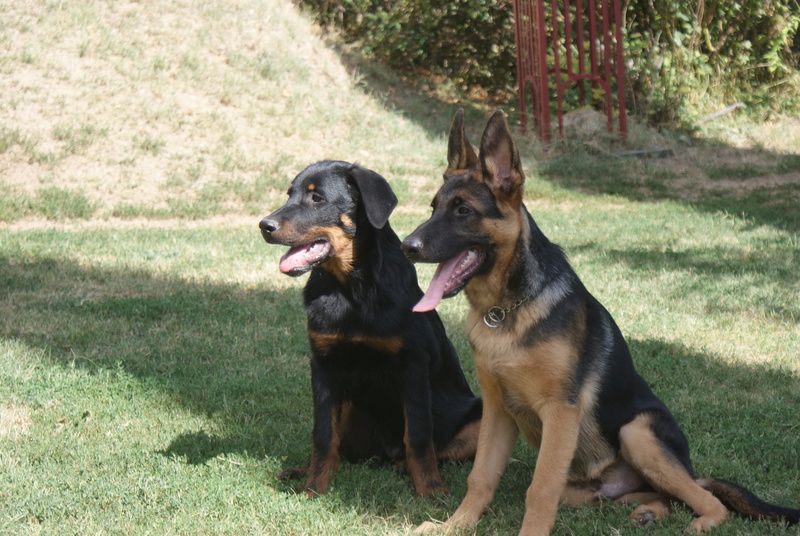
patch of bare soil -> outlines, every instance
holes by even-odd
[[[0,406],[0,438],[8,438],[15,440],[20,438],[28,433],[29,429],[32,425],[29,409],[25,406],[12,403],[6,403]]]

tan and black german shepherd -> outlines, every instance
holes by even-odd
[[[427,311],[464,288],[471,308],[465,327],[472,347],[484,405],[475,462],[468,479],[468,492],[455,513],[443,524],[424,523],[418,531],[474,526],[491,502],[520,430],[539,452],[533,478],[526,495],[526,509],[520,535],[545,535],[551,531],[559,502],[572,506],[606,499],[639,504],[630,517],[638,524],[648,524],[668,514],[670,500],[682,501],[698,515],[689,528],[700,533],[721,523],[731,510],[750,517],[775,519],[793,523],[800,521],[800,511],[768,504],[736,484],[716,479],[694,479],[687,441],[674,417],[634,369],[628,346],[611,315],[586,289],[569,264],[562,250],[546,238],[523,204],[523,169],[504,114],[499,110],[488,120],[477,155],[464,134],[463,113],[458,111],[451,125],[444,183],[433,199],[433,215],[402,242],[405,252],[412,261],[440,263],[429,288],[414,310]]]

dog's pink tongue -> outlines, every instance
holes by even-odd
[[[318,258],[324,249],[324,244],[316,243],[309,245],[297,246],[292,248],[280,258],[279,268],[282,273],[288,273],[307,266]]]
[[[469,252],[465,251],[448,260],[439,264],[426,292],[422,298],[411,310],[415,312],[427,312],[435,309],[442,300],[446,287],[448,281],[462,260]]]

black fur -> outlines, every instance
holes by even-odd
[[[642,415],[663,454],[684,468],[690,477],[694,475],[686,437],[665,404],[654,394],[644,379],[635,371],[627,343],[611,315],[584,286],[569,264],[561,249],[546,238],[521,200],[524,177],[517,152],[502,114],[495,113],[484,132],[479,154],[480,164],[445,176],[445,182],[435,195],[432,216],[403,241],[404,250],[413,261],[442,263],[468,250],[476,252],[482,264],[468,275],[469,281],[463,283],[472,308],[481,315],[493,306],[508,306],[515,303],[542,304],[544,317],[531,321],[529,316],[522,315],[523,321],[532,322],[527,326],[517,326],[518,318],[512,309],[494,333],[513,333],[520,348],[534,347],[556,336],[573,341],[578,357],[574,368],[559,381],[565,388],[564,404],[575,405],[581,392],[597,392],[588,418],[593,419],[602,438],[616,460],[620,459],[621,429]],[[723,502],[726,507],[750,517],[767,517],[797,523],[800,511],[768,504],[738,485],[708,478],[703,485]],[[642,477],[641,484],[634,482],[621,494],[652,489]],[[451,143],[448,149],[448,160],[458,160],[458,144]],[[463,125],[454,120],[454,127],[463,139]],[[505,253],[506,264],[497,264],[499,258],[513,246],[513,253]],[[514,231],[527,238],[513,242]],[[486,274],[496,279],[478,279]],[[506,211],[498,209],[502,202]]]
[[[262,231],[267,242],[297,245],[293,240],[311,228],[338,228],[352,238],[354,263],[344,277],[327,268],[327,261],[312,268],[303,295],[312,350],[311,365],[314,406],[313,453],[306,488],[312,493],[325,492],[328,484],[325,463],[336,463],[339,454],[333,451],[338,433],[342,455],[352,461],[373,457],[392,460],[425,456],[426,452],[443,450],[464,426],[481,418],[481,404],[466,382],[455,352],[436,313],[411,313],[412,306],[422,295],[413,266],[402,253],[399,239],[386,220],[397,201],[387,182],[375,172],[341,161],[323,161],[308,167],[293,180],[287,203],[262,221]],[[435,465],[425,477],[432,488],[443,486]],[[351,420],[337,432],[334,428],[347,410]],[[409,452],[405,452],[404,437],[407,418]],[[309,199],[311,192],[324,199],[323,203]],[[343,215],[355,224],[351,230],[342,220]],[[332,339],[315,339],[314,334],[325,334]],[[294,230],[286,235],[279,234],[282,227]],[[397,352],[381,348],[382,340]],[[323,342],[336,339],[331,345]]]

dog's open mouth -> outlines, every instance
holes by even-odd
[[[298,276],[308,271],[328,258],[331,252],[331,245],[325,238],[319,238],[310,243],[302,245],[291,247],[288,252],[281,257],[279,265],[280,271],[291,276]]]
[[[443,298],[454,296],[465,286],[471,276],[476,272],[483,262],[484,258],[484,252],[476,249],[467,249],[449,260],[439,264],[426,292],[422,299],[413,307],[413,312],[426,312],[435,309]]]

